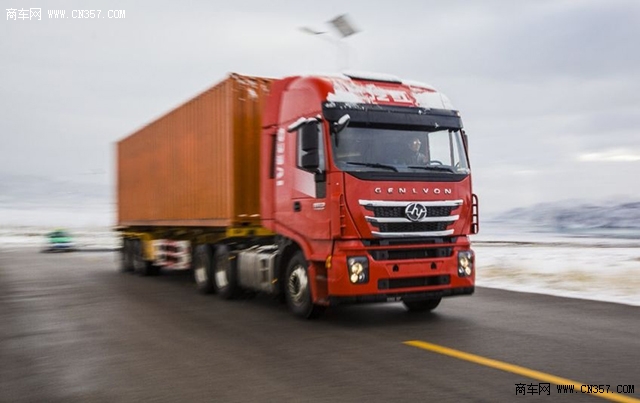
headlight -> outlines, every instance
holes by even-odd
[[[358,284],[367,283],[369,278],[369,272],[368,257],[347,257],[347,264],[349,275],[350,282],[354,284]]]
[[[474,255],[473,251],[469,250],[470,251],[462,251],[458,253],[458,275],[461,277],[471,276],[473,272],[474,268]]]

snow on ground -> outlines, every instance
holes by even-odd
[[[73,208],[59,203],[51,203],[46,208],[38,203],[24,203],[20,206],[0,204],[0,249],[10,247],[30,246],[45,247],[46,243],[45,234],[57,229],[63,229],[70,233],[77,246],[86,249],[106,249],[119,247],[117,233],[111,227],[115,221],[115,207],[105,202],[86,201],[77,203]]]
[[[44,249],[47,244],[46,234],[58,228],[57,227],[45,226],[35,227],[31,226],[11,227],[4,226],[0,228],[0,251],[9,249],[13,249],[23,247],[36,247]],[[92,227],[88,228],[64,228],[72,237],[78,249],[89,250],[101,250],[110,249],[114,250],[120,247],[120,243],[116,232],[107,227]]]
[[[555,233],[530,233],[498,226],[484,225],[480,234],[472,237],[472,242],[476,255],[478,286],[567,297],[607,301],[640,306],[640,237],[619,238],[566,236]],[[0,251],[24,246],[44,247],[46,233],[56,228],[50,225],[17,226],[0,223]],[[81,249],[116,249],[121,245],[116,233],[108,225],[85,227],[67,227]]]
[[[640,239],[623,239],[599,237],[569,237],[554,233],[526,233],[498,227],[487,226],[486,231],[481,230],[480,234],[472,237],[473,248],[476,253],[477,267],[477,285],[485,287],[612,302],[640,306]]]

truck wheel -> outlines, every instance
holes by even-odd
[[[308,264],[302,252],[297,252],[290,261],[287,268],[284,288],[284,292],[287,304],[294,315],[307,319],[311,319],[319,317],[324,311],[325,306],[319,306],[312,303],[310,286],[308,275]]]
[[[123,245],[121,250],[120,269],[121,272],[133,272],[133,258],[132,253],[131,242],[127,237],[123,241]]]
[[[434,310],[441,302],[441,298],[433,298],[435,299],[415,300],[403,301],[403,303],[407,309],[411,312],[425,312]]]
[[[222,298],[227,300],[232,299],[236,296],[239,290],[237,283],[237,275],[235,266],[230,258],[229,249],[227,245],[217,245],[215,251],[215,267],[214,284],[216,293]]]
[[[198,291],[203,294],[210,294],[214,291],[214,287],[211,274],[212,272],[212,258],[210,249],[208,245],[197,245],[194,252],[193,261],[193,269],[194,277]]]
[[[140,275],[145,276],[149,274],[147,270],[147,266],[143,256],[142,243],[140,239],[130,240],[131,247],[130,248],[132,253],[131,253],[134,272]]]

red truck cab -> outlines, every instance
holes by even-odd
[[[405,82],[390,76],[352,74],[338,77],[300,76],[274,81],[264,110],[261,140],[261,209],[262,225],[290,242],[297,244],[308,262],[308,275],[288,277],[282,287],[295,287],[295,282],[309,282],[312,301],[317,306],[356,302],[403,301],[410,310],[432,310],[444,296],[473,294],[474,290],[475,261],[468,236],[478,231],[478,202],[473,193],[467,139],[460,116],[446,97],[429,85]]]

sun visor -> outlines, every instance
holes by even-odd
[[[386,106],[371,104],[363,104],[332,102],[325,102],[323,105],[323,114],[326,119],[330,121],[336,121],[346,114],[350,116],[350,125],[364,126],[389,127],[406,127],[414,130],[419,129],[433,130],[435,128],[462,129],[462,121],[457,111],[442,109],[434,109],[415,107]]]

